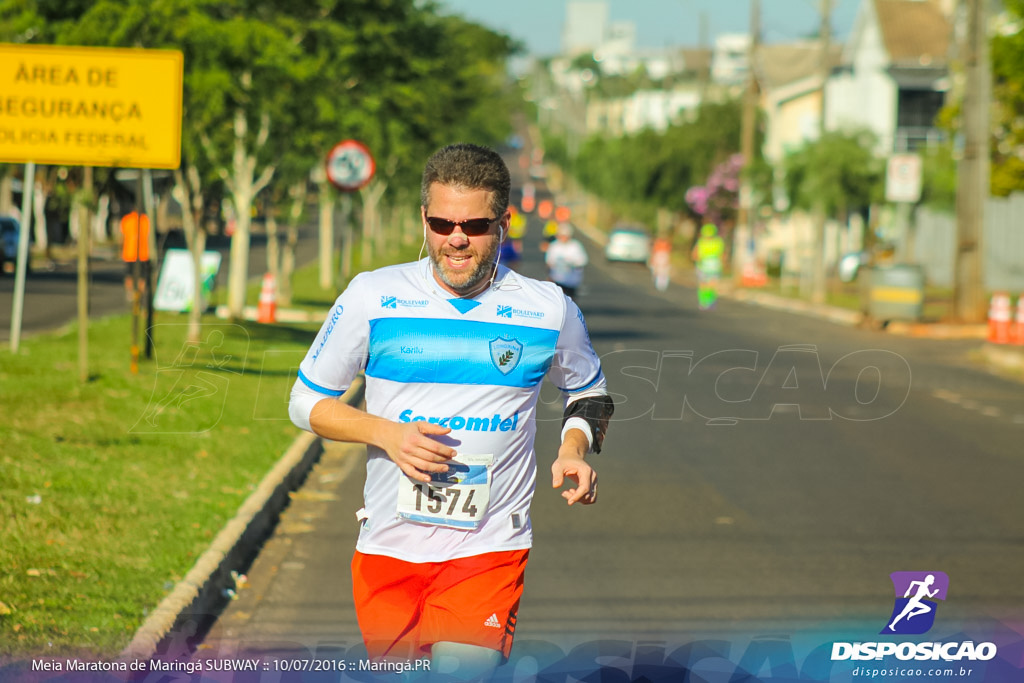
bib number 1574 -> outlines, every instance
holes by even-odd
[[[492,455],[480,456],[460,456],[449,462],[449,471],[433,475],[431,482],[416,482],[402,476],[398,492],[397,511],[400,517],[421,523],[459,528],[476,528],[485,515],[489,501]]]
[[[441,487],[423,483],[418,483],[414,485],[415,491],[415,508],[417,512],[424,511],[431,513],[440,513],[443,509],[446,516],[453,516],[457,511],[470,517],[475,517],[478,512],[478,507],[472,503],[476,492],[473,488],[468,489],[460,508],[459,503],[463,490],[457,487]]]

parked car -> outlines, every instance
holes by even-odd
[[[6,216],[0,216],[0,274],[14,272],[17,261],[18,244],[20,231],[20,227],[18,221],[12,217]]]
[[[628,225],[622,225],[612,228],[605,249],[606,260],[612,261],[646,263],[650,257],[652,241],[649,231],[642,226]]]

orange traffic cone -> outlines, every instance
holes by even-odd
[[[263,277],[257,316],[257,321],[261,323],[271,323],[275,322],[276,316],[276,287],[274,275],[270,273],[266,273]]]
[[[1011,330],[1011,339],[1014,344],[1024,346],[1024,293],[1018,295],[1017,304],[1016,318]]]
[[[997,344],[1006,344],[1010,342],[1011,315],[1010,298],[1008,294],[999,292],[992,296],[988,318],[989,330],[988,341]]]

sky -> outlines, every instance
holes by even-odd
[[[669,46],[698,46],[700,42],[700,16],[704,12],[708,24],[709,42],[718,33],[748,33],[750,28],[750,0],[609,0],[610,21],[632,21],[637,27],[637,48],[657,48]],[[560,50],[561,33],[566,13],[567,0],[441,0],[440,5],[452,13],[501,31],[523,42],[530,54],[544,56],[557,54]],[[769,43],[792,42],[818,33],[822,0],[761,0],[762,41]],[[842,42],[849,34],[859,5],[866,0],[832,0],[832,26],[834,38]]]

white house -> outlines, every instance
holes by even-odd
[[[868,128],[879,137],[878,154],[886,156],[895,152],[913,151],[939,139],[941,134],[933,122],[944,103],[949,84],[948,65],[953,29],[950,0],[862,0],[852,31],[844,49],[840,66],[826,84],[826,127],[830,130]]]

